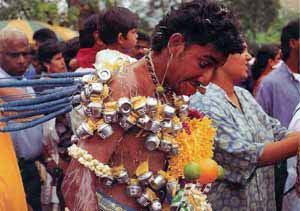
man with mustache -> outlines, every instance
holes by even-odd
[[[25,191],[27,198],[27,202],[32,206],[34,210],[40,210],[40,182],[38,173],[34,163],[38,156],[40,156],[42,152],[42,142],[43,134],[41,125],[21,131],[13,132],[10,134],[13,141],[21,172]],[[7,28],[0,31],[0,80],[10,79],[16,76],[23,78],[22,77],[29,65],[29,59],[30,53],[28,40],[25,34],[17,29],[11,28]],[[23,98],[34,95],[34,90],[30,87],[22,89],[4,88],[0,89],[0,95],[4,101],[7,101],[18,98]],[[15,94],[17,89],[22,94]],[[6,96],[10,95],[10,97]]]

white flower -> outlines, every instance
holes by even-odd
[[[102,171],[103,167],[100,165],[99,165],[96,167],[97,171]]]
[[[99,165],[100,163],[98,160],[94,159],[90,161],[95,167]]]
[[[83,164],[85,161],[86,160],[82,157],[81,156],[78,160],[79,163]]]
[[[93,158],[92,155],[88,154],[84,154],[83,157],[84,159],[88,161],[92,161]]]

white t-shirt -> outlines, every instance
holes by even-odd
[[[43,130],[42,125],[37,125],[37,126],[23,130],[12,132],[10,133],[13,142],[17,157],[19,158],[23,158],[27,160],[30,159],[34,160],[36,158],[41,155],[43,148],[43,142],[42,144],[43,136]],[[8,74],[1,68],[0,69],[0,80],[10,79],[14,78]],[[25,87],[27,88],[23,88],[26,92],[28,94],[34,95],[34,91],[33,91],[32,87]],[[2,98],[6,101],[12,100],[16,100],[15,97],[6,96]]]
[[[286,194],[283,199],[282,210],[285,211],[299,211],[300,209],[300,199],[297,195],[295,191],[295,189],[293,189],[293,190]],[[296,172],[296,166],[297,160],[296,156],[292,157],[287,160],[287,166],[288,176],[285,185],[285,189],[284,191],[285,193],[291,189],[295,184],[297,175]],[[289,130],[296,131],[300,131],[300,105],[299,103],[295,110],[293,117],[289,125]],[[300,74],[294,74],[296,80],[300,79]]]

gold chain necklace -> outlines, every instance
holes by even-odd
[[[169,101],[167,95],[170,95],[172,98],[173,92],[170,87],[166,85],[164,87],[164,81],[166,74],[167,70],[166,69],[164,76],[163,81],[161,84],[159,81],[157,75],[156,75],[154,66],[150,53],[152,52],[149,52],[149,54],[146,54],[145,59],[147,67],[148,70],[151,76],[151,78],[153,82],[156,87],[155,94],[158,99],[162,98],[162,99],[165,103],[169,104]]]

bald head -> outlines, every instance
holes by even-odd
[[[29,65],[29,43],[25,33],[15,28],[12,28],[8,27],[1,30],[0,31],[0,64],[1,68],[9,74],[12,75],[23,75]]]

